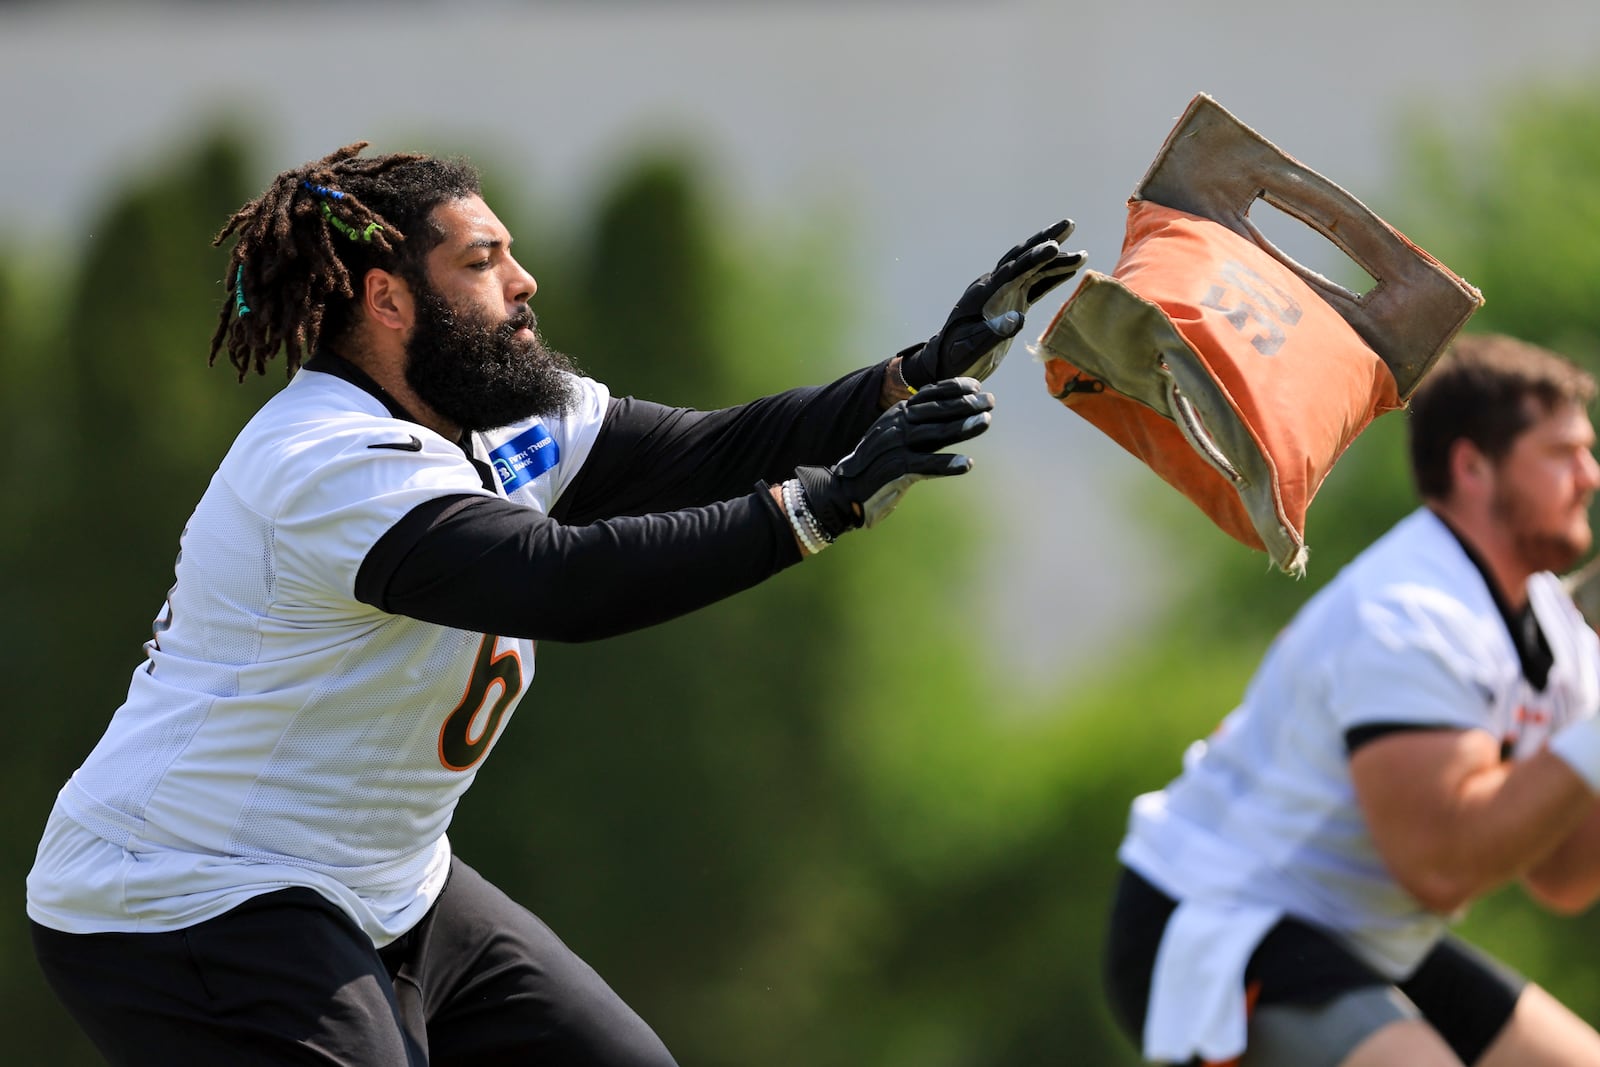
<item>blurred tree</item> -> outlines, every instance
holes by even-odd
[[[1499,97],[1493,105],[1473,114],[1469,129],[1424,112],[1410,116],[1405,131],[1407,169],[1396,204],[1429,248],[1482,288],[1487,301],[1471,328],[1504,332],[1556,348],[1593,365],[1600,359],[1600,304],[1592,292],[1600,273],[1600,244],[1589,238],[1600,226],[1600,141],[1582,134],[1596,120],[1595,83],[1535,86]]]
[[[20,887],[55,791],[92,744],[123,694],[168,584],[182,524],[231,435],[266,394],[232,388],[227,368],[208,371],[203,360],[213,323],[221,258],[209,249],[210,236],[247,195],[242,176],[243,149],[237,140],[219,131],[126,189],[110,191],[113,200],[87,230],[91,237],[80,261],[44,277],[6,271],[5,299],[0,301],[0,345],[7,354],[8,386],[3,393],[10,509],[5,556],[12,607],[1,621],[15,708],[39,709],[28,717],[28,742],[0,754],[16,799],[0,876]],[[44,989],[28,949],[25,920],[19,906],[0,922],[3,1010],[18,1062],[95,1063],[89,1048]]]
[[[554,324],[582,338],[572,345],[595,377],[614,384],[618,392],[673,404],[712,408],[746,398],[730,395],[727,370],[734,355],[719,345],[713,329],[721,275],[751,270],[756,265],[738,261],[721,263],[702,177],[686,157],[665,153],[640,160],[602,200],[579,257],[574,321]]]
[[[59,350],[53,311],[61,302],[52,285],[60,270],[40,269],[41,256],[9,249],[0,252],[0,345],[7,382],[0,390],[0,446],[7,461],[0,464],[0,488],[6,501],[6,522],[0,522],[0,571],[8,610],[0,615],[0,664],[10,684],[13,707],[43,712],[19,717],[31,726],[23,741],[0,751],[0,768],[12,794],[13,829],[0,850],[0,877],[16,888],[30,863],[49,799],[64,776],[54,758],[64,705],[55,675],[64,663],[60,576],[44,566],[49,533],[75,489],[72,462],[64,462],[57,434],[66,393],[55,355]],[[19,904],[0,917],[0,1023],[17,1032],[28,1020],[66,1018],[46,993],[32,959],[25,919]],[[44,1062],[45,1054],[65,1046],[87,1050],[81,1039],[60,1040],[23,1036],[21,1062]],[[30,834],[17,823],[35,823]]]
[[[121,191],[94,226],[82,261],[65,287],[58,347],[52,364],[61,403],[51,414],[54,446],[73,461],[74,477],[47,538],[36,546],[51,560],[47,571],[58,583],[68,572],[88,583],[93,594],[49,599],[50,610],[61,613],[55,635],[90,653],[94,667],[51,682],[56,699],[94,712],[60,720],[69,750],[81,757],[125,692],[126,680],[113,665],[134,669],[171,575],[182,527],[233,434],[281,380],[235,388],[228,364],[209,369],[204,362],[221,293],[221,257],[209,244],[220,223],[246,198],[243,143],[220,131],[175,154],[166,167]]]

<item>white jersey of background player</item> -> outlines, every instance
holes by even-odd
[[[1594,381],[1551,353],[1505,338],[1462,338],[1424,381],[1412,401],[1412,467],[1426,505],[1384,534],[1307,603],[1272,644],[1238,707],[1185,755],[1183,772],[1165,788],[1135,799],[1119,857],[1124,867],[1108,943],[1108,989],[1121,1022],[1153,1062],[1243,1058],[1252,1067],[1309,1062],[1346,1065],[1600,1063],[1600,1035],[1553,999],[1447,932],[1474,898],[1520,875],[1539,898],[1565,909],[1600,896],[1600,641],[1552,572],[1573,566],[1591,544],[1587,507],[1600,481],[1586,405],[1594,396]]]

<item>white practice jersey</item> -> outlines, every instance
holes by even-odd
[[[70,933],[171,930],[213,917],[255,895],[292,885],[313,888],[340,905],[381,946],[420,919],[442,887],[449,859],[447,824],[533,674],[534,642],[458,630],[386,613],[355,598],[356,573],[375,542],[418,504],[445,494],[496,495],[546,512],[585,461],[610,400],[605,386],[581,378],[578,405],[562,419],[532,420],[472,438],[476,458],[494,468],[500,484],[488,490],[458,445],[414,423],[393,417],[378,399],[336,375],[304,369],[244,427],[182,532],[175,581],[127,695],[99,744],[60,792],[28,881],[28,914],[41,924]]]
[[[1362,554],[1316,595],[1276,639],[1238,706],[1211,737],[1190,747],[1182,774],[1163,791],[1137,798],[1120,854],[1123,861],[1173,897],[1222,908],[1273,909],[1340,933],[1360,957],[1391,978],[1405,978],[1442,934],[1449,920],[1424,909],[1390,876],[1366,828],[1349,773],[1345,735],[1353,728],[1394,724],[1484,729],[1500,741],[1511,759],[1536,752],[1562,724],[1594,715],[1600,698],[1600,643],[1552,574],[1535,574],[1528,587],[1532,610],[1555,659],[1542,691],[1525,679],[1519,655],[1484,578],[1450,530],[1426,508],[1409,516]]]

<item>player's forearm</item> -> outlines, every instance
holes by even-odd
[[[1525,887],[1532,896],[1548,908],[1566,914],[1574,914],[1587,908],[1600,898],[1600,803],[1592,804],[1585,820],[1547,855],[1530,866],[1523,879]]]
[[[1409,865],[1421,899],[1434,910],[1447,913],[1522,875],[1559,847],[1582,823],[1593,806],[1591,795],[1560,761],[1543,753],[1525,761],[1488,769],[1462,782],[1453,804],[1429,844],[1418,840]]]
[[[387,612],[472,631],[575,643],[617,635],[683,615],[761,582],[801,558],[792,528],[780,505],[764,489],[706,507],[567,527],[531,510],[491,497],[457,497],[417,508],[375,545],[356,581],[357,598]]]
[[[1524,879],[1527,888],[1539,900],[1555,910],[1570,912],[1581,910],[1600,897],[1600,805],[1595,798],[1600,795],[1600,719],[1590,717],[1569,723],[1557,732],[1539,758],[1553,767],[1553,776],[1576,785],[1589,800],[1585,819],[1529,868]]]
[[[1391,736],[1365,746],[1352,755],[1350,770],[1373,840],[1392,875],[1426,908],[1446,915],[1486,892],[1516,878],[1552,852],[1587,817],[1594,801],[1581,779],[1548,751],[1515,763],[1501,762],[1497,740],[1483,730],[1423,731]]]

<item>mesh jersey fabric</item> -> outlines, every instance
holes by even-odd
[[[411,926],[435,899],[448,870],[450,817],[534,672],[534,642],[453,629],[381,612],[354,597],[355,576],[368,550],[395,522],[421,502],[446,494],[504,495],[503,485],[488,490],[458,444],[390,414],[376,398],[337,376],[304,369],[244,427],[191,516],[181,539],[174,583],[128,693],[101,740],[59,794],[28,881],[28,912],[37,922],[69,933],[171,930],[217,915],[256,894],[296,884],[317,890],[343,908],[381,946]],[[578,378],[580,402],[566,415],[472,436],[474,457],[486,464],[501,446],[549,434],[545,470],[512,479],[511,500],[546,512],[580,467],[599,430],[610,395],[602,384]]]

